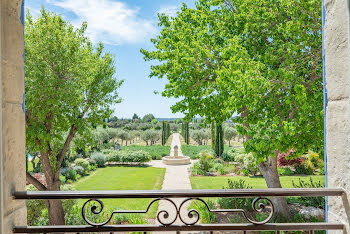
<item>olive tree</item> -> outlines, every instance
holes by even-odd
[[[229,145],[230,147],[230,142],[233,138],[234,140],[237,135],[237,132],[235,128],[231,127],[228,127],[224,129],[224,136],[225,140],[229,141]]]

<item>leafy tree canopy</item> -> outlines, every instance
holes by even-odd
[[[28,13],[26,18],[25,29],[26,75],[25,79],[26,83],[26,144],[33,151],[40,151],[41,159],[47,184],[46,188],[27,173],[27,178],[37,187],[41,190],[59,190],[59,176],[61,164],[73,138],[79,133],[81,139],[91,135],[91,126],[102,124],[104,119],[109,118],[112,112],[110,106],[120,102],[117,91],[123,82],[115,78],[115,65],[113,56],[103,50],[103,46],[100,42],[95,48],[84,34],[87,26],[84,22],[80,28],[76,28],[60,16],[42,9],[41,14],[35,19]],[[62,218],[60,214],[57,218]]]
[[[146,114],[142,119],[143,122],[152,122],[153,118],[154,120],[155,118],[153,114]]]
[[[284,152],[292,148],[296,150],[295,154],[299,155],[311,148],[321,151],[323,143],[322,87],[321,28],[321,2],[316,0],[301,1],[297,0],[283,0],[277,2],[273,0],[201,0],[196,3],[195,9],[190,9],[184,4],[175,17],[169,17],[164,14],[159,14],[159,24],[162,28],[159,35],[151,40],[155,47],[154,51],[141,50],[146,61],[157,60],[160,64],[151,66],[151,77],[165,78],[169,81],[161,95],[168,97],[181,98],[171,109],[175,112],[183,112],[188,119],[198,115],[220,123],[236,114],[240,115],[238,129],[240,134],[248,136],[250,140],[245,142],[246,151],[251,152],[261,161],[279,151]]]

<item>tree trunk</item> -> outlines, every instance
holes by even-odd
[[[267,157],[267,162],[263,162],[258,165],[258,167],[264,178],[267,184],[268,188],[282,188],[279,177],[277,169],[277,157]],[[272,197],[271,199],[274,205],[275,211],[277,215],[276,217],[280,215],[285,216],[283,217],[289,218],[290,214],[286,199],[285,197]]]
[[[229,148],[230,146],[230,139],[229,141]]]
[[[50,225],[65,225],[64,211],[63,210],[62,201],[60,200],[48,200],[47,199],[46,204],[48,208],[49,224]]]

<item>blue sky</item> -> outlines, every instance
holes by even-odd
[[[153,46],[150,42],[150,38],[154,37],[160,30],[157,26],[157,13],[160,12],[173,16],[180,7],[184,1],[188,6],[193,7],[195,0],[26,0],[25,5],[30,11],[33,16],[40,14],[40,10],[42,6],[49,10],[63,15],[64,19],[77,26],[81,25],[81,22],[86,21],[88,24],[87,34],[94,43],[101,41],[104,44],[107,51],[115,55],[116,60],[117,78],[125,80],[119,92],[123,102],[114,107],[114,115],[125,118],[131,118],[134,112],[141,116],[151,112],[157,117],[183,117],[181,113],[172,114],[170,107],[177,101],[174,99],[170,99],[154,94],[154,91],[162,91],[166,81],[148,77],[151,63],[144,61],[140,52],[140,48],[148,49],[152,50]]]

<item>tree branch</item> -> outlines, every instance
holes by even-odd
[[[26,172],[26,179],[27,179],[29,183],[33,184],[39,191],[45,191],[47,190],[46,186],[45,186],[39,181],[30,174],[31,173]]]

